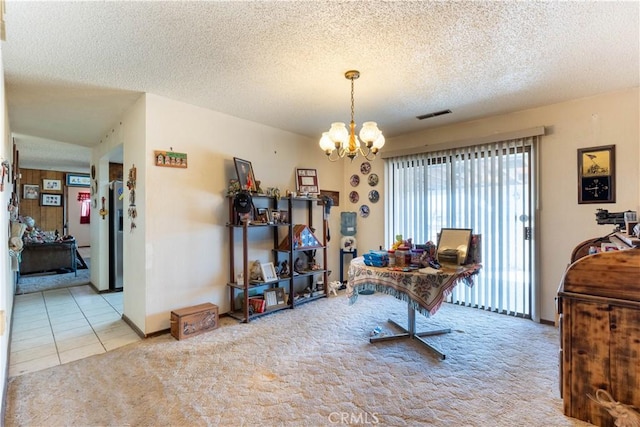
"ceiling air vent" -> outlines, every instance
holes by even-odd
[[[426,114],[418,116],[416,116],[417,119],[422,120],[435,117],[438,116],[452,113],[452,111],[448,109],[447,110],[443,110]]]

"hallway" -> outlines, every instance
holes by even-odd
[[[121,318],[123,310],[123,292],[98,294],[90,285],[84,285],[15,296],[10,352],[9,376],[12,377],[44,369],[105,352],[137,341],[141,339]]]

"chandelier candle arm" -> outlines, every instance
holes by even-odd
[[[355,70],[350,70],[345,73],[345,78],[351,81],[351,119],[348,131],[344,122],[334,122],[328,132],[324,132],[319,142],[320,147],[325,153],[330,161],[336,161],[340,158],[348,157],[353,161],[359,154],[369,160],[374,160],[377,153],[385,143],[384,137],[378,128],[376,122],[364,122],[358,138],[355,131],[356,125],[354,118],[355,113],[354,104],[354,80],[360,77],[359,71]],[[366,150],[363,150],[360,140],[364,143]],[[337,156],[332,156],[334,152]]]

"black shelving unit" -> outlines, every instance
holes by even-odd
[[[228,233],[229,245],[229,280],[228,285],[230,292],[230,316],[245,323],[255,318],[328,296],[327,252],[326,247],[326,221],[322,220],[321,235],[314,233],[321,246],[313,248],[320,259],[315,260],[319,267],[313,270],[304,270],[298,274],[294,274],[294,261],[308,248],[296,248],[294,244],[294,224],[301,223],[313,228],[313,217],[314,209],[325,209],[320,198],[299,198],[287,197],[279,199],[263,195],[252,195],[254,211],[260,208],[286,212],[288,221],[275,223],[257,224],[250,221],[239,222],[233,203],[233,197],[228,198],[229,212]],[[257,246],[258,242],[269,239],[268,234],[273,238],[271,254],[266,251],[260,262],[272,262],[278,266],[284,261],[288,262],[290,275],[279,275],[277,280],[266,282],[258,282],[250,280],[250,270],[249,249]],[[253,312],[250,308],[250,298],[261,296],[266,289],[283,288],[288,296],[288,301],[266,309],[262,312]],[[324,278],[322,290],[314,289],[315,279],[320,275]],[[307,212],[303,222],[296,222],[295,215],[300,213],[298,207]],[[290,239],[287,251],[280,248],[280,243],[286,238]],[[237,273],[240,269],[243,273],[241,282],[237,281]],[[303,291],[310,287],[312,291],[307,294]],[[239,253],[241,259],[235,264]]]

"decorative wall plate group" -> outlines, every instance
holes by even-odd
[[[360,173],[363,175],[368,175],[367,180],[368,184],[372,187],[375,187],[379,182],[379,177],[376,173],[371,173],[371,166],[370,162],[366,161],[361,163],[360,168]],[[381,197],[377,190],[371,190],[368,194],[368,199],[370,203],[377,203]],[[359,213],[361,217],[365,218],[369,216],[370,212],[370,206],[362,204],[359,208]],[[353,187],[357,187],[360,183],[361,178],[357,173],[350,176],[350,185]],[[356,190],[349,192],[349,201],[354,204],[359,202],[359,194]]]

